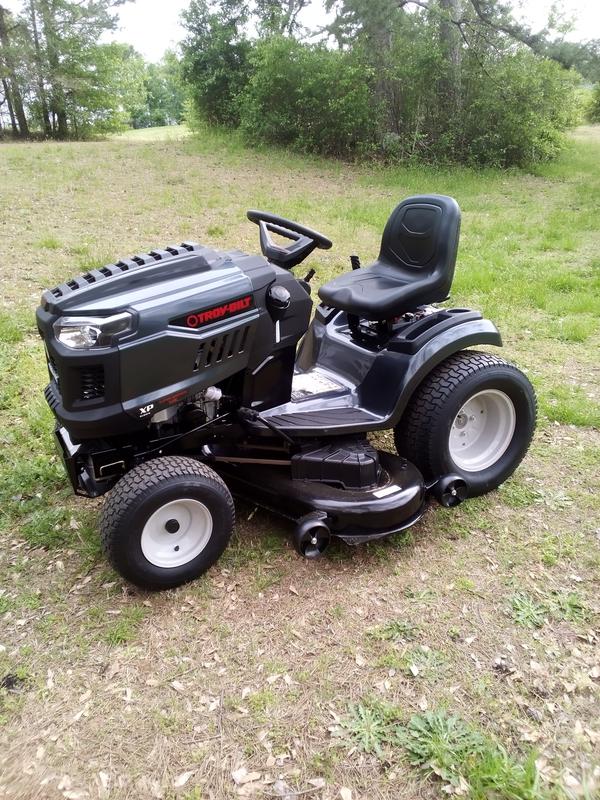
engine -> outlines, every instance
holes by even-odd
[[[304,286],[288,271],[274,265],[261,256],[253,256],[237,251],[218,252],[195,243],[186,243],[134,256],[86,273],[43,293],[37,316],[38,329],[45,345],[50,381],[44,393],[60,427],[67,431],[72,443],[154,434],[156,426],[172,422],[183,408],[195,410],[207,418],[215,414],[224,395],[240,405],[258,410],[289,401],[296,345],[308,326],[312,302]]]

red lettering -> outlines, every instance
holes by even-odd
[[[196,328],[210,321],[222,318],[228,314],[232,314],[246,309],[250,307],[252,302],[252,295],[237,299],[221,306],[219,306],[200,312],[193,313],[187,316],[186,321],[187,327]]]

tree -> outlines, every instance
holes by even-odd
[[[23,137],[29,137],[29,128],[25,112],[21,88],[17,72],[15,50],[11,36],[17,28],[17,24],[5,7],[0,6],[0,69],[2,73],[2,83],[6,102],[8,106],[13,131]]]
[[[77,71],[70,70],[70,90],[66,99],[66,111],[71,134],[79,139],[93,133],[107,133],[125,129],[130,123],[130,109],[141,105],[145,99],[145,88],[144,84],[145,66],[143,59],[131,46],[119,43],[92,45],[87,51],[87,60],[79,62]]]
[[[81,76],[102,33],[116,27],[116,18],[111,12],[114,7],[122,4],[125,0],[31,0],[34,18],[38,12],[42,26],[42,41],[44,49],[44,72],[49,88],[50,106],[53,133],[59,138],[67,138],[69,134],[68,105],[73,105]]]
[[[302,10],[310,5],[311,0],[285,0],[281,3],[277,0],[256,0],[255,4],[254,13],[257,19],[260,32],[264,35],[285,35],[292,36],[297,33],[300,27],[298,16]]]
[[[193,0],[182,16],[188,34],[182,44],[183,56],[183,76],[192,88],[192,98],[197,110],[207,121],[219,124],[234,125],[239,124],[239,97],[249,78],[249,56],[251,45],[244,33],[244,27],[248,20],[249,14],[246,3],[233,0]]]
[[[42,125],[45,136],[49,138],[52,134],[52,129],[47,98],[46,87],[44,81],[44,62],[38,29],[38,25],[37,14],[34,0],[29,0],[28,8],[34,49],[34,61],[39,102],[41,111]]]
[[[185,93],[182,81],[181,70],[181,64],[176,54],[172,51],[167,51],[158,64],[145,64],[143,80],[144,87],[142,101],[134,106],[127,106],[133,127],[138,128],[178,124],[183,116]]]

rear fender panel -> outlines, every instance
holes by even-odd
[[[413,393],[428,374],[447,357],[461,350],[478,345],[503,346],[500,334],[493,323],[483,318],[479,312],[466,309],[442,309],[419,319],[400,326],[385,346],[357,341],[350,334],[346,314],[320,305],[309,329],[300,346],[296,366],[302,373],[318,367],[340,377],[347,386],[353,386],[354,404],[380,417],[380,422],[368,425],[363,423],[348,428],[348,433],[395,427],[401,417]],[[332,404],[340,403],[333,399]]]

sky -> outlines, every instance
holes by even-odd
[[[189,0],[135,0],[119,7],[119,29],[108,37],[113,40],[129,43],[149,61],[159,61],[166,49],[175,47],[185,34],[179,22],[180,14],[189,4]],[[596,0],[559,0],[559,4],[568,16],[574,17],[575,28],[567,37],[576,41],[600,38],[600,2]],[[529,22],[535,30],[544,27],[553,0],[524,0],[520,2],[514,1],[518,16]],[[301,22],[310,27],[317,27],[323,24],[325,17],[320,0],[313,0],[312,5],[302,13]],[[20,10],[23,0],[2,0],[3,5],[14,11]]]

